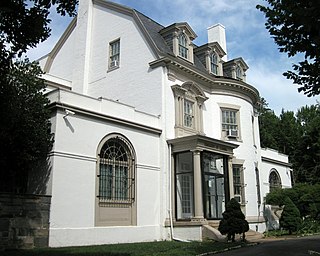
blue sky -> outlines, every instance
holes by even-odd
[[[259,91],[261,96],[265,98],[269,104],[269,107],[279,115],[282,109],[296,112],[297,109],[305,105],[315,104],[318,99],[320,102],[320,96],[310,98],[297,91],[297,86],[292,84],[292,82],[283,77],[282,73],[290,69],[294,59],[288,59],[287,55],[279,52],[275,43],[264,26],[265,18],[263,14],[254,7],[258,4],[264,4],[264,0],[173,0],[114,0],[113,2],[119,3],[138,10],[159,23],[166,26],[176,22],[188,22],[198,36],[194,41],[197,45],[201,45],[207,42],[207,28],[212,25],[219,23],[223,24],[226,29],[228,59],[241,57],[245,60],[249,67],[247,74],[247,82],[256,87]],[[61,17],[53,13],[51,16],[52,21],[51,25],[52,33],[51,37],[45,42],[40,44],[37,48],[29,51],[28,55],[31,60],[36,59],[44,55],[49,52],[62,34],[71,19],[66,17]]]

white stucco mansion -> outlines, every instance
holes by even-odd
[[[287,156],[260,147],[257,109],[260,97],[256,88],[246,82],[247,65],[242,58],[227,59],[224,27],[219,24],[208,28],[208,43],[198,46],[192,42],[197,36],[187,22],[177,23],[164,27],[136,10],[104,0],[85,0],[80,2],[77,16],[71,23],[51,52],[39,60],[40,64],[46,73],[47,95],[50,100],[52,130],[55,135],[54,147],[50,156],[50,174],[46,188],[46,194],[51,195],[49,246],[64,246],[163,240],[175,238],[201,241],[205,227],[217,225],[227,202],[233,196],[239,201],[252,230],[263,232],[266,228],[263,199],[271,187],[291,187],[291,171]]]

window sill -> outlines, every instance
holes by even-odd
[[[107,71],[107,73],[111,72],[120,68],[120,66],[116,66],[114,67],[109,67]]]

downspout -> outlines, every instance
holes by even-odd
[[[172,147],[169,143],[168,147],[169,155],[168,159],[169,168],[168,166],[169,172],[168,171],[169,177],[169,208],[168,210],[170,222],[170,232],[171,240],[183,242],[190,242],[190,241],[178,238],[174,236],[173,225],[172,207],[172,181],[171,177],[172,173],[171,157],[172,151]]]

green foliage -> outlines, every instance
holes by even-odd
[[[320,94],[320,78],[319,74],[320,64],[320,54],[319,50],[320,42],[320,35],[319,31],[320,23],[320,1],[316,0],[298,0],[292,1],[264,0],[269,4],[266,6],[258,5],[257,8],[265,14],[267,20],[265,25],[271,35],[279,47],[279,51],[287,53],[288,57],[297,56],[304,58],[297,64],[293,64],[293,71],[288,71],[284,73],[287,78],[293,80],[294,83],[300,85],[299,91],[303,91],[307,96],[312,96]]]
[[[226,211],[222,214],[224,218],[220,221],[218,229],[223,235],[227,234],[228,240],[232,240],[233,243],[235,240],[235,234],[243,234],[243,239],[244,241],[245,237],[244,233],[248,231],[249,227],[248,223],[245,219],[245,217],[241,210],[240,205],[236,200],[237,199],[232,198],[226,205]]]
[[[266,195],[266,204],[284,206],[286,198],[290,198],[292,202],[294,202],[298,209],[301,217],[305,218],[310,218],[314,220],[320,220],[320,184],[311,185],[307,184],[297,184],[291,188],[275,190]]]
[[[259,122],[261,146],[275,149],[289,156],[289,161],[293,164],[294,176],[295,182],[301,182],[315,184],[320,182],[320,108],[319,104],[316,105],[306,106],[299,109],[295,115],[293,111],[284,111],[284,109],[278,118],[273,111],[267,108],[267,104],[265,102],[260,112]]]
[[[43,95],[42,91],[44,88],[44,81],[38,77],[42,73],[37,63],[31,63],[27,60],[14,63],[8,74],[0,77],[0,115],[1,119],[0,128],[0,145],[2,154],[0,160],[0,191],[12,192],[12,190],[22,192],[26,191],[27,175],[40,160],[46,159],[47,155],[51,148],[53,142],[50,130],[50,124],[49,120],[50,114],[46,107],[48,103],[48,99]]]
[[[299,229],[302,219],[301,221],[300,213],[298,209],[289,197],[286,197],[284,203],[284,208],[279,221],[280,225],[280,228],[284,229],[289,231],[289,234],[291,234]]]
[[[48,16],[50,7],[55,4],[57,12],[62,15],[68,14],[71,16],[75,15],[75,8],[77,4],[78,0],[32,0],[28,1],[16,0],[7,0],[5,1],[1,1],[0,8],[0,57],[1,59],[5,58],[10,60],[15,55],[21,56],[29,47],[35,47],[38,43],[47,39],[50,35],[50,30],[49,26],[50,20]]]
[[[7,0],[0,3],[0,121],[0,148],[1,152],[0,165],[0,191],[11,192],[25,192],[28,176],[34,167],[45,159],[52,146],[52,136],[50,130],[49,113],[46,107],[48,101],[43,94],[44,84],[43,80],[39,78],[42,73],[40,69],[36,63],[30,63],[27,59],[22,61],[17,61],[17,57],[19,57],[31,47],[35,47],[38,43],[47,39],[50,34],[50,30],[49,26],[50,20],[48,17],[51,6],[54,6],[59,14],[63,15],[67,14],[75,16],[76,0]]]

